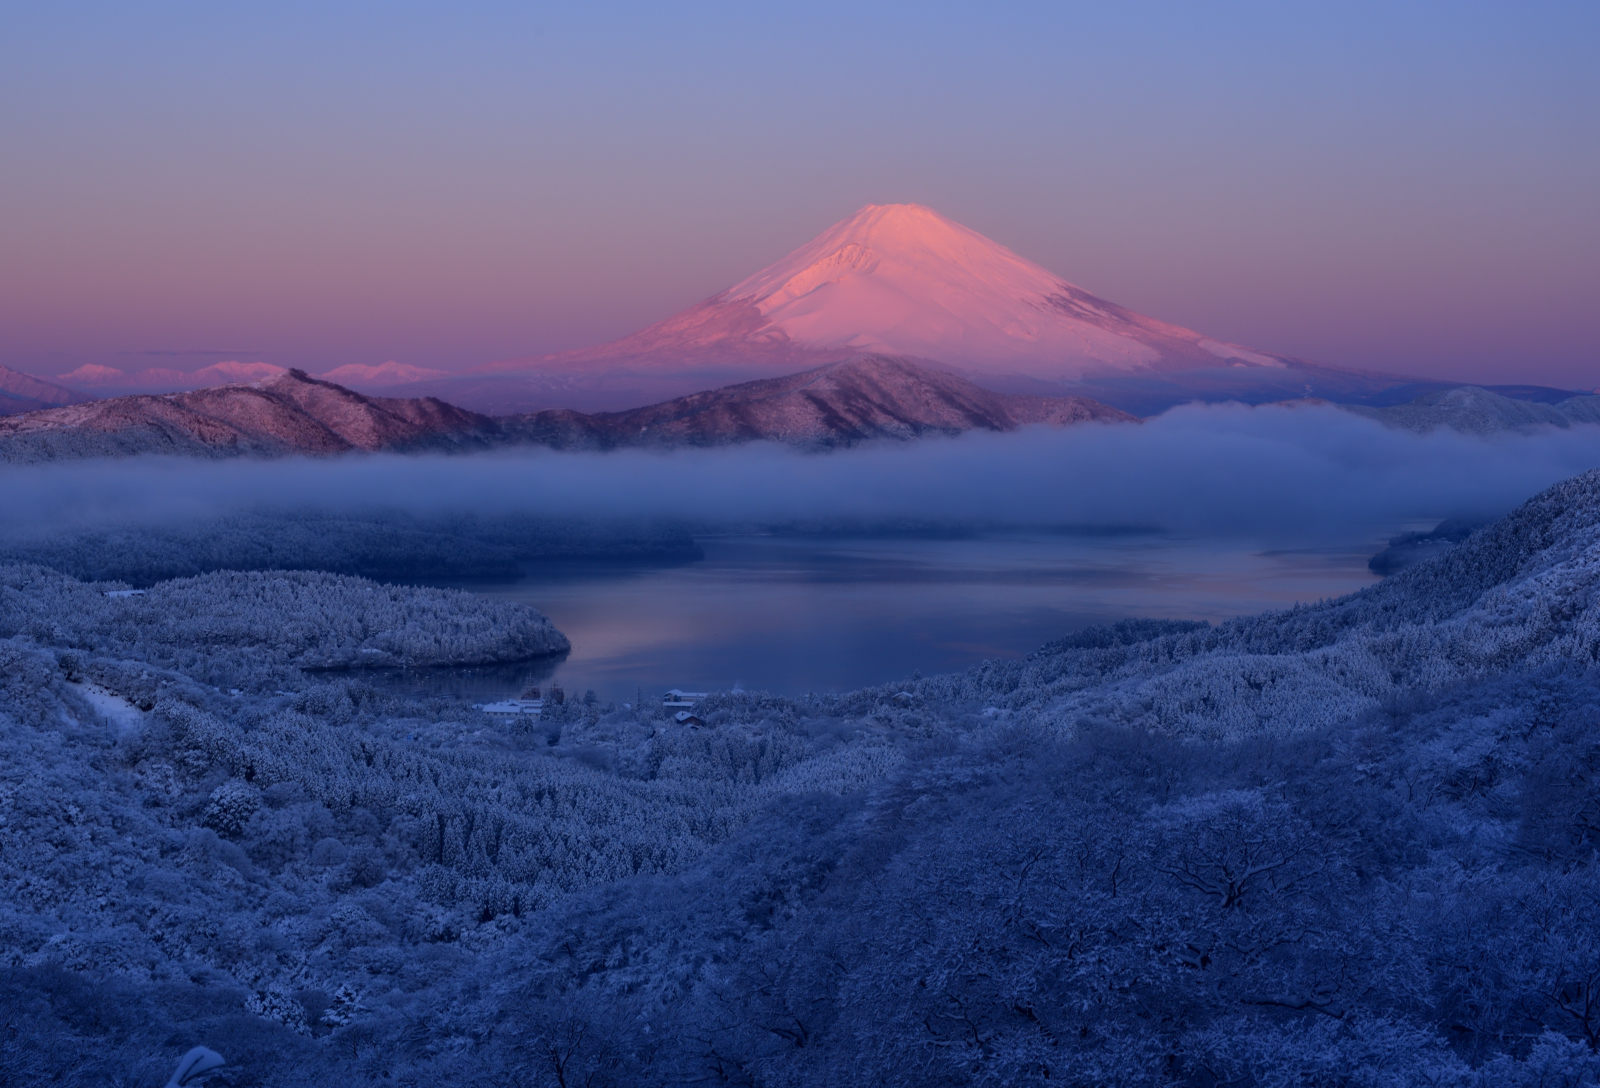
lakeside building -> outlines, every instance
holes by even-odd
[[[521,698],[504,700],[487,704],[476,704],[474,708],[490,714],[514,716],[515,715],[530,715],[537,718],[542,714],[543,700],[538,698]]]
[[[663,706],[669,709],[691,709],[700,701],[706,698],[709,693],[705,692],[689,692],[674,688],[662,696]]]

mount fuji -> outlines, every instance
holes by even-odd
[[[1407,381],[1399,377],[1327,367],[1222,341],[1145,316],[1091,294],[1006,248],[922,205],[869,205],[768,267],[694,306],[618,341],[579,351],[493,363],[452,377],[420,382],[407,392],[432,394],[480,410],[500,413],[556,406],[591,409],[627,408],[731,383],[775,377],[857,356],[891,355],[942,368],[997,392],[1088,396],[1142,415],[1189,399],[1264,401],[1311,395],[1337,400],[1361,399]]]

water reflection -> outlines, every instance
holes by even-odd
[[[1078,628],[1134,616],[1217,620],[1347,593],[1375,580],[1365,566],[1371,545],[1315,550],[1262,552],[1214,541],[1179,540],[1155,535],[1071,536],[1038,534],[984,536],[961,539],[736,537],[702,539],[705,559],[681,566],[570,565],[538,568],[514,583],[470,586],[473,590],[527,602],[545,611],[574,642],[570,657],[524,669],[452,670],[449,679],[409,673],[407,683],[478,700],[514,695],[530,684],[561,683],[570,695],[593,687],[602,698],[628,701],[673,687],[720,691],[738,686],[788,693],[844,690],[921,673],[959,670],[986,658],[1015,658]]]
[[[492,702],[527,692],[534,688],[547,689],[567,655],[561,654],[512,663],[482,666],[368,670],[329,670],[328,676],[359,679],[390,692],[421,698],[439,696],[456,698],[469,703]]]

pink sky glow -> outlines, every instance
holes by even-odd
[[[0,17],[0,365],[50,376],[88,366],[191,371],[229,360],[321,371],[388,364],[442,372],[595,344],[626,335],[745,279],[867,203],[922,203],[1098,296],[1209,337],[1324,363],[1484,382],[1600,387],[1600,73],[1585,50],[1600,22],[1594,7],[1546,5],[1515,12],[1451,5],[1309,11],[1238,7],[1202,14],[1187,5],[1028,14],[931,5],[910,23],[891,10],[821,7],[805,15],[720,6],[673,15],[628,5],[563,16],[509,8],[459,15],[410,11],[380,20],[294,3],[250,14],[159,3],[136,11],[110,3],[92,17],[18,5]]]

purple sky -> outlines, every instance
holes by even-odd
[[[1600,8],[1590,3],[1257,5],[1227,4],[979,5],[584,5],[581,13],[528,6],[153,4],[6,5],[0,23],[0,364],[50,375],[90,362],[130,369],[255,359],[316,369],[389,360],[444,369],[593,343],[627,333],[733,283],[868,202],[924,202],[1108,299],[1224,339],[1329,363],[1474,380],[1600,387]]]

